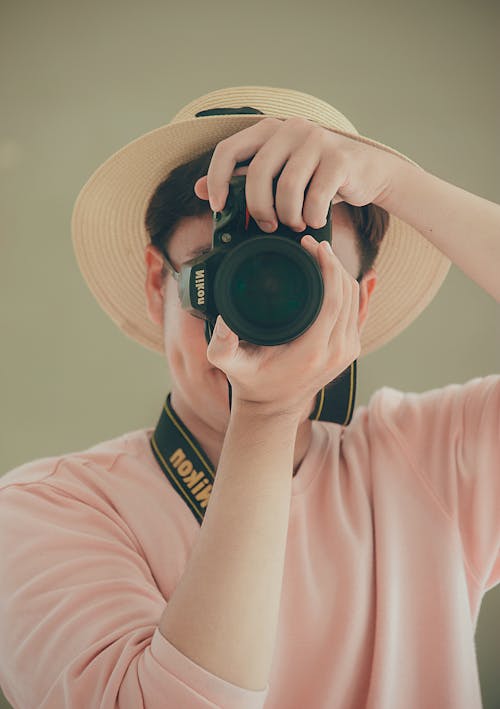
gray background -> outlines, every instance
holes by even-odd
[[[227,86],[255,84],[293,88],[319,96],[341,110],[361,132],[397,149],[439,177],[492,201],[500,202],[498,52],[499,6],[493,2],[440,1],[339,3],[311,1],[228,3],[107,2],[1,2],[1,102],[0,163],[1,188],[0,331],[2,335],[0,473],[34,458],[76,450],[131,429],[154,425],[170,380],[163,360],[122,335],[98,307],[78,272],[70,240],[70,216],[77,193],[91,172],[114,151],[141,134],[169,121],[180,107],[203,93]],[[401,336],[360,362],[357,405],[366,403],[372,392],[384,385],[417,392],[498,372],[500,359],[499,309],[495,301],[454,266],[432,304]],[[484,597],[476,638],[484,707],[500,707],[500,689],[495,674],[500,654],[500,590],[498,586]]]

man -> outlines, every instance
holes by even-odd
[[[347,426],[310,418],[318,393],[360,356],[390,340],[424,309],[445,277],[451,259],[499,302],[500,207],[432,176],[394,150],[358,135],[347,119],[319,99],[285,89],[238,87],[216,91],[191,102],[169,124],[123,148],[92,176],[79,197],[72,222],[79,265],[99,302],[126,333],[165,355],[172,377],[172,389],[157,429],[130,433],[79,454],[30,463],[3,477],[0,498],[3,542],[1,680],[7,699],[20,706],[271,707],[480,707],[473,635],[482,595],[500,580],[498,555],[499,521],[500,376],[494,375],[418,395],[382,388]],[[207,348],[203,323],[180,307],[174,275],[196,250],[211,248],[211,214],[180,219],[166,244],[149,243],[144,225],[157,184],[183,163],[216,145],[208,172],[193,185],[198,198],[221,210],[237,163],[251,159],[245,175],[248,212],[271,234],[278,220],[298,232],[322,226],[333,201],[332,251],[304,236],[300,242],[321,268],[325,292],[322,309],[310,328],[291,343],[270,347],[250,347],[219,321]],[[376,264],[357,281],[359,262],[346,206],[372,203],[392,216]],[[271,190],[272,177],[280,174],[275,202]]]

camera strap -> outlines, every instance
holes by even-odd
[[[201,526],[207,508],[215,476],[215,469],[202,447],[174,411],[171,404],[171,392],[167,396],[159,421],[150,441],[153,453],[160,467],[170,482],[173,488],[186,503]]]
[[[198,441],[175,413],[171,403],[171,393],[168,393],[160,418],[150,440],[152,451],[161,469],[170,482],[173,488],[186,503],[201,526],[208,505],[215,477],[215,468]],[[317,395],[315,407],[309,418],[313,420],[323,420],[341,423],[340,419],[344,417],[343,425],[347,425],[351,420],[354,403],[356,380],[356,360],[342,374],[322,389]],[[229,400],[231,406],[231,386],[228,382],[229,392]]]

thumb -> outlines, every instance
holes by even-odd
[[[237,335],[229,328],[220,315],[218,315],[212,337],[207,349],[207,358],[211,364],[224,370],[224,364],[228,362],[232,357],[238,345],[239,340]]]
[[[208,187],[207,182],[207,176],[203,176],[197,180],[194,186],[194,191],[196,195],[199,199],[205,200],[209,199]]]

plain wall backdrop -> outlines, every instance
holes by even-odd
[[[186,102],[217,88],[248,84],[288,87],[313,94],[331,103],[352,121],[360,133],[394,147],[437,176],[492,201],[500,202],[499,3],[485,1],[443,0],[343,3],[328,1],[181,2],[114,0],[19,2],[2,0],[0,7],[1,96],[0,159],[1,194],[0,325],[2,352],[1,380],[0,473],[35,458],[77,450],[132,429],[154,426],[169,385],[169,375],[162,357],[144,349],[122,334],[99,308],[78,272],[70,237],[70,217],[76,196],[90,174],[111,154],[141,134],[168,122]],[[372,392],[385,385],[418,392],[499,372],[500,354],[499,308],[493,299],[453,265],[436,298],[411,326],[388,345],[359,361],[357,405],[366,404]],[[497,676],[500,646],[500,586],[485,595],[475,639],[485,708],[500,706],[500,688]]]

